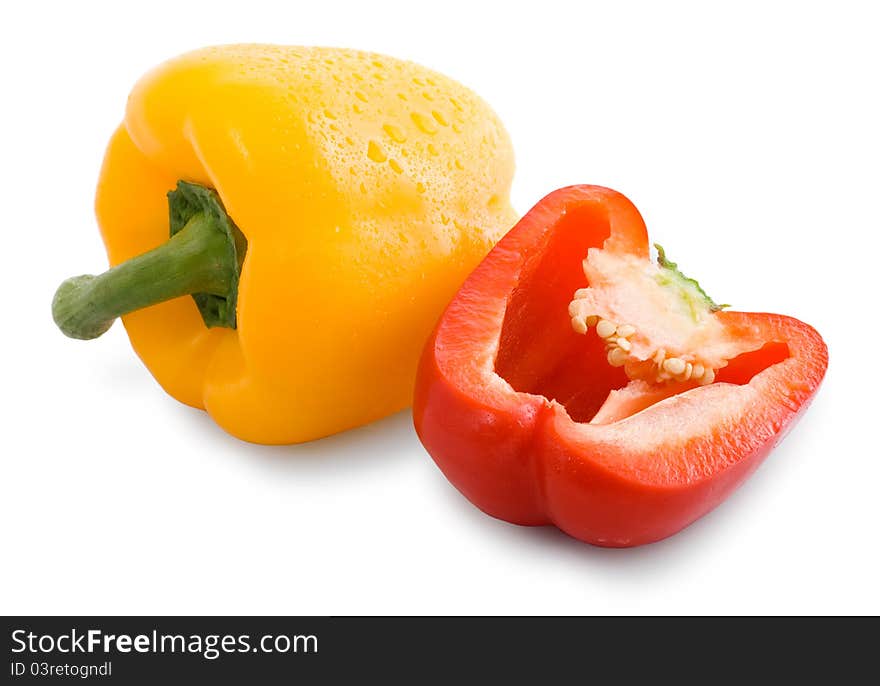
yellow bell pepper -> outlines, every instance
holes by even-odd
[[[499,119],[479,97],[451,79],[410,62],[353,50],[238,44],[199,50],[164,63],[141,79],[129,97],[125,119],[110,141],[98,184],[96,212],[112,269],[99,276],[73,277],[60,286],[53,303],[54,318],[64,333],[77,338],[95,338],[121,314],[133,347],[163,388],[182,403],[205,409],[229,433],[249,441],[271,444],[303,442],[369,422],[410,405],[418,354],[440,312],[464,278],[516,219],[507,198],[514,168],[510,141]]]

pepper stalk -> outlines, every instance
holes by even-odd
[[[179,181],[176,189],[168,193],[170,236],[168,242],[118,265],[99,275],[82,275],[66,279],[56,291],[52,304],[53,319],[64,334],[72,338],[87,340],[97,338],[109,329],[117,317],[159,303],[188,294],[192,295],[207,327],[235,328],[237,294],[241,268],[247,247],[246,239],[227,214],[216,192],[200,185]]]

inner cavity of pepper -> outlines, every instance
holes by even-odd
[[[713,383],[747,384],[759,372],[789,357],[785,343],[759,340],[744,334],[731,335],[716,315],[714,303],[707,302],[685,281],[675,279],[646,256],[614,253],[604,248],[611,232],[607,217],[597,208],[583,207],[564,215],[523,267],[517,287],[507,305],[494,370],[517,391],[540,395],[564,405],[572,420],[598,424],[621,420],[672,396]]]

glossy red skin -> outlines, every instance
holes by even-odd
[[[579,397],[573,384],[590,385],[583,377],[592,374],[599,386],[608,375],[623,374],[601,361],[590,368],[577,368],[587,356],[573,348],[586,338],[571,331],[566,308],[575,288],[585,285],[579,265],[590,245],[604,245],[648,255],[647,231],[637,209],[620,193],[596,186],[573,186],[553,192],[536,205],[501,241],[469,277],[445,311],[423,353],[417,379],[413,411],[416,430],[424,446],[451,483],[486,514],[521,525],[555,525],[577,539],[601,546],[622,547],[651,543],[675,533],[718,505],[758,467],[809,404],[827,370],[827,348],[817,332],[797,319],[771,314],[725,312],[720,315],[731,328],[741,327],[775,345],[752,355],[760,371],[753,376],[738,362],[719,372],[718,382],[648,408],[635,416],[602,428],[573,420],[563,405],[538,393],[516,390],[495,371],[502,364],[527,385],[531,365],[536,367],[561,350],[561,363],[542,385],[553,388],[555,397]],[[500,340],[507,304],[520,297],[536,306],[518,311],[527,333],[529,317],[545,325],[542,312],[561,310],[562,323],[555,322],[516,338],[523,349],[510,361]],[[551,245],[555,258],[546,264],[539,260]],[[777,360],[780,344],[787,346],[787,359]],[[533,268],[540,277],[521,282]],[[538,289],[539,293],[521,293],[526,288]]]

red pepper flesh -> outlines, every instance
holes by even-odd
[[[579,540],[607,547],[635,546],[668,537],[716,507],[755,470],[808,406],[827,370],[827,348],[816,330],[794,318],[773,314],[724,311],[713,314],[733,336],[758,338],[763,344],[730,360],[707,386],[665,386],[629,381],[623,368],[609,365],[601,339],[575,333],[567,307],[575,290],[585,287],[582,261],[592,247],[647,257],[649,246],[645,224],[631,201],[615,191],[595,186],[573,186],[555,191],[542,200],[505,236],[463,284],[436,326],[421,359],[414,400],[414,424],[422,443],[451,483],[479,508],[495,517],[522,525],[555,525]]]

